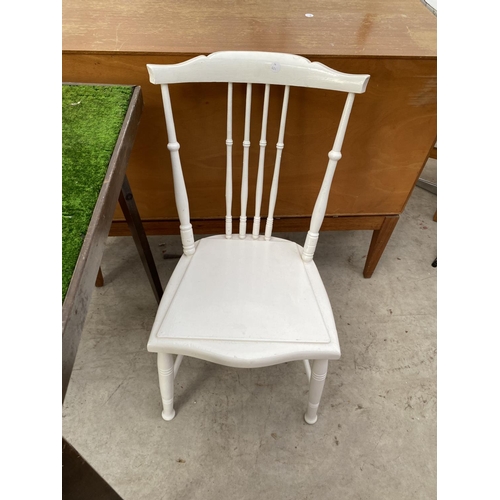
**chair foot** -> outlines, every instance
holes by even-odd
[[[314,419],[310,420],[308,417],[308,413],[307,412],[304,414],[304,418],[305,422],[311,425],[315,424],[317,421],[317,415],[315,415]]]
[[[321,360],[315,360],[313,364],[310,382],[308,406],[307,412],[305,413],[304,418],[307,423],[311,425],[316,423],[317,419],[317,411],[319,406],[328,368],[328,360],[325,359]]]
[[[169,421],[173,419],[175,416],[175,411],[173,408],[172,411],[169,413],[164,411],[163,410],[161,415],[162,417],[165,421]]]

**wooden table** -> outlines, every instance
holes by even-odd
[[[159,277],[134,199],[132,192],[125,173],[139,123],[143,106],[141,87],[134,86],[131,99],[97,200],[63,304],[62,313],[62,392],[63,402],[69,382],[89,304],[115,208],[118,201],[125,216],[157,301],[160,301],[163,291]],[[120,498],[63,437],[63,498],[80,498]]]
[[[130,161],[130,178],[136,188],[136,199],[148,234],[177,234],[178,230],[160,91],[148,81],[145,63],[176,63],[197,55],[222,50],[257,50],[295,53],[320,62],[340,71],[371,74],[367,92],[356,99],[343,149],[345,155],[339,163],[322,230],[373,230],[373,235],[364,271],[365,278],[371,276],[425,164],[429,152],[436,140],[437,90],[436,19],[420,0],[318,0],[305,4],[299,0],[236,2],[232,1],[112,0],[89,1],[63,0],[63,78],[70,81],[135,83],[143,87],[145,102],[144,114]],[[281,181],[276,211],[275,231],[305,231],[324,172],[336,117],[342,104],[331,92],[295,90],[291,93]],[[225,127],[224,88],[214,85],[206,99],[200,99],[197,85],[174,87],[171,91],[174,104],[184,97],[195,97],[194,102],[174,107],[186,182],[190,197],[193,227],[197,233],[224,232]],[[111,231],[113,235],[127,234],[124,217],[117,207]],[[255,178],[258,154],[256,148],[250,155],[250,181]],[[258,144],[258,111],[251,139],[254,145]],[[183,138],[188,129],[197,137],[197,143]],[[221,141],[203,140],[208,129]],[[302,141],[297,139],[303,127],[310,132]],[[242,130],[235,132],[235,145],[241,140]],[[257,94],[253,100],[257,111],[261,97]],[[235,99],[243,98],[241,88]]]

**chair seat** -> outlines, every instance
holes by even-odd
[[[293,242],[277,238],[255,240],[249,235],[243,240],[234,235],[230,240],[220,235],[197,241],[195,254],[188,256],[182,256],[168,284],[159,307],[148,345],[148,351],[187,355],[235,367],[266,366],[299,359],[338,359],[340,355],[339,343],[329,299],[314,262],[304,262],[301,257],[301,247]]]

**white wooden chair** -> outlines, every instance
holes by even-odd
[[[167,65],[147,65],[151,83],[161,85],[173,174],[176,204],[179,217],[183,254],[171,277],[159,306],[148,344],[148,351],[158,353],[158,368],[164,420],[174,419],[174,379],[184,355],[238,368],[262,367],[302,359],[310,382],[308,407],[304,418],[307,423],[314,425],[327,372],[328,361],[340,358],[339,343],[330,302],[318,271],[312,259],[325,213],[331,184],[338,161],[355,93],[364,93],[370,76],[345,74],[295,55],[263,52],[217,52],[208,56],[200,56],[179,64]],[[272,236],[273,216],[276,201],[290,86],[335,90],[347,93],[346,101],[332,149],[328,154],[326,173],[314,208],[304,248],[293,242]],[[227,106],[226,215],[225,234],[194,241],[187,194],[182,171],[168,84],[186,82],[224,82],[228,83]],[[233,84],[246,83],[246,97],[239,234],[232,235],[232,138]],[[285,86],[269,205],[264,235],[260,235],[260,227],[267,120],[271,85]],[[251,98],[253,84],[264,84],[264,102],[256,190],[255,213],[252,233],[247,235],[247,213]]]

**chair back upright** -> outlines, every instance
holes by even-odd
[[[264,234],[264,240],[271,239],[284,140],[290,87],[305,87],[338,91],[348,93],[332,148],[328,155],[328,164],[314,208],[302,255],[304,262],[312,260],[319,236],[319,231],[325,215],[331,186],[337,163],[341,157],[341,149],[355,94],[364,92],[370,75],[357,75],[338,72],[318,62],[312,62],[301,56],[280,53],[241,51],[215,52],[208,56],[199,56],[178,64],[165,65],[147,64],[151,83],[161,85],[161,89],[168,136],[168,147],[171,157],[176,205],[180,221],[180,230],[184,254],[190,255],[195,252],[194,237],[190,219],[188,198],[183,175],[168,85],[177,83],[220,82],[227,83],[226,183],[225,192],[226,201],[225,238],[232,239],[232,208],[233,186],[232,178],[233,166],[232,158],[233,146],[233,83],[246,83],[240,217],[238,238],[245,239],[247,234],[248,173],[249,161],[252,85],[265,85],[255,198],[255,213],[253,218],[252,237],[257,240],[260,235],[265,153],[267,144],[267,126],[271,84],[284,86],[283,99],[274,167]]]

